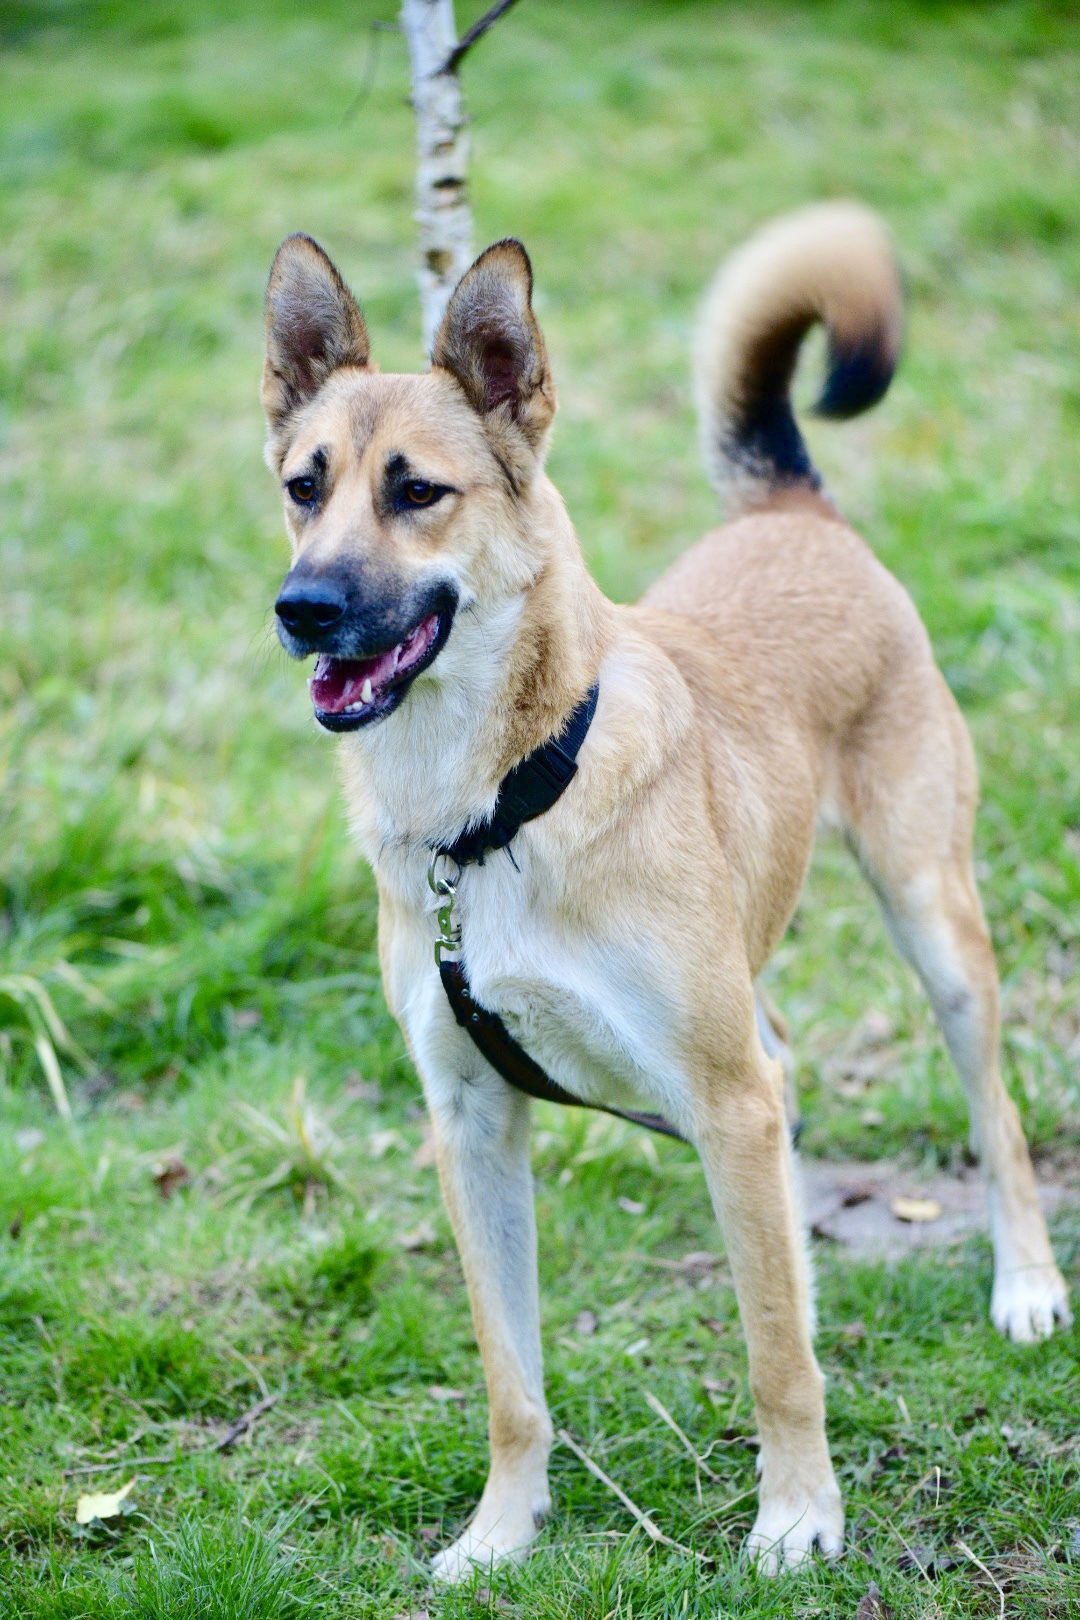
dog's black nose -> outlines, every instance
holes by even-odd
[[[275,605],[275,611],[285,630],[298,639],[307,642],[317,642],[339,623],[346,613],[347,601],[343,587],[332,578],[287,578]]]

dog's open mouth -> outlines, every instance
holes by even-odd
[[[387,715],[400,701],[412,680],[431,663],[444,644],[450,628],[451,613],[436,612],[423,619],[405,638],[384,652],[359,660],[339,659],[327,654],[318,656],[309,686],[317,721],[326,729],[337,732],[352,730]]]

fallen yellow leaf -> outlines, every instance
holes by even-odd
[[[900,1196],[893,1199],[890,1206],[892,1213],[901,1221],[912,1223],[932,1222],[942,1215],[942,1207],[936,1200],[928,1198],[912,1198]]]
[[[108,1493],[91,1493],[79,1497],[76,1509],[76,1522],[81,1525],[90,1523],[94,1519],[102,1520],[116,1516],[120,1513],[121,1505],[132,1490],[136,1482],[135,1476],[116,1492]]]

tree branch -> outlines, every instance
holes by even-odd
[[[558,1437],[579,1459],[593,1476],[615,1495],[649,1537],[653,1541],[706,1563],[713,1562],[707,1556],[674,1540],[659,1528],[651,1518],[638,1507],[615,1481],[602,1470],[565,1429],[559,1429]]]
[[[516,0],[497,0],[495,4],[464,34],[438,71],[444,73],[455,72],[463,58],[489,28],[509,10]]]
[[[277,1402],[279,1394],[268,1394],[236,1419],[222,1438],[216,1442],[213,1449],[218,1452],[225,1452],[233,1446],[238,1438],[248,1430],[261,1415]]]
[[[342,118],[343,125],[348,124],[359,112],[369,98],[373,88],[378,66],[381,35],[385,32],[400,32],[400,23],[376,20],[369,24],[369,42],[366,63],[360,87]]]

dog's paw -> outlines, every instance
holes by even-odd
[[[465,1580],[477,1570],[489,1570],[495,1565],[509,1561],[521,1562],[542,1527],[551,1505],[547,1501],[524,1511],[504,1508],[501,1512],[487,1512],[482,1502],[475,1519],[455,1542],[435,1556],[430,1567],[435,1581],[452,1584]]]
[[[839,1490],[833,1481],[816,1491],[809,1500],[777,1495],[761,1502],[758,1515],[747,1542],[747,1548],[762,1573],[773,1576],[783,1568],[793,1568],[803,1563],[816,1552],[829,1559],[839,1557],[844,1547],[844,1512]]]
[[[448,1584],[455,1584],[466,1579],[476,1570],[485,1570],[509,1558],[522,1556],[520,1550],[516,1553],[502,1549],[472,1534],[467,1530],[461,1537],[434,1557],[431,1564],[431,1574],[435,1581]]]
[[[991,1305],[991,1318],[995,1326],[1007,1337],[1019,1342],[1031,1342],[1050,1336],[1057,1324],[1068,1327],[1072,1320],[1066,1284],[1056,1266],[1050,1264],[1003,1269],[995,1276]]]

